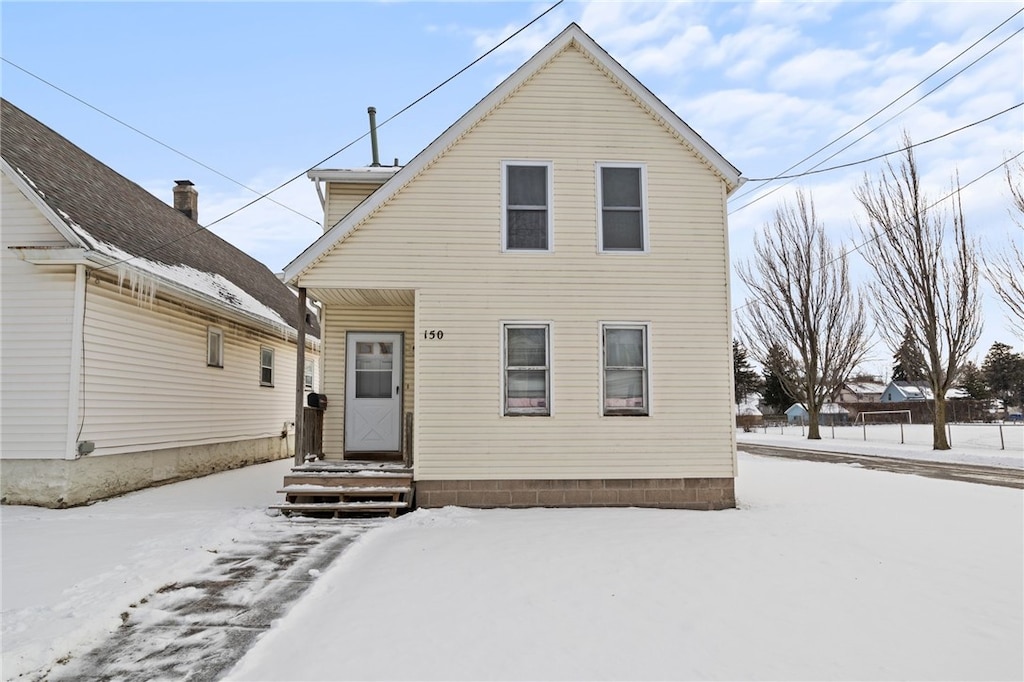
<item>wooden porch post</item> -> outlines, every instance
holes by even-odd
[[[302,465],[306,453],[303,452],[304,434],[303,416],[304,410],[304,375],[307,307],[307,293],[305,288],[298,287],[298,314],[296,380],[295,419],[295,428],[294,432],[295,448],[294,461],[295,465]]]

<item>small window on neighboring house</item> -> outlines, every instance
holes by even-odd
[[[503,175],[503,250],[547,251],[551,250],[551,162],[510,162],[502,163]]]
[[[504,415],[550,415],[550,391],[549,328],[547,324],[507,324],[504,328]]]
[[[223,333],[219,328],[209,327],[208,330],[207,340],[208,344],[207,349],[207,366],[223,368]]]
[[[644,170],[642,166],[632,165],[608,165],[598,164],[599,230],[600,250],[604,252],[644,252],[647,248]]]
[[[315,360],[305,360],[303,380],[304,384],[304,389],[308,391],[314,390]]]
[[[648,377],[647,326],[643,324],[618,324],[602,326],[603,348],[603,415],[645,415],[649,414]]]
[[[260,356],[260,386],[266,386],[273,387],[274,383],[274,349],[266,347],[261,347]]]

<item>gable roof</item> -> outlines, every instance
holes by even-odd
[[[726,184],[729,194],[744,183],[739,171],[638,80],[615,60],[574,22],[508,77],[374,192],[307,248],[285,267],[285,281],[294,282],[309,268],[328,253],[370,214],[396,194],[406,184],[515,90],[567,47],[574,46],[590,57],[624,88],[632,93],[638,101],[694,151]]]
[[[82,150],[5,99],[0,99],[0,157],[14,174],[11,178],[42,211],[71,244],[86,250],[94,266],[133,269],[218,306],[272,325],[298,328],[298,307],[296,295],[268,268]],[[319,334],[314,320],[310,334]]]

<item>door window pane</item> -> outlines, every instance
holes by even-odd
[[[392,381],[393,359],[391,343],[368,342],[361,342],[356,344],[355,380],[355,398],[392,398]]]

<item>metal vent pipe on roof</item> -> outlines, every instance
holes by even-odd
[[[380,167],[377,136],[376,113],[376,107],[370,106],[367,111],[368,111],[370,128],[370,133],[372,152],[372,160],[371,167]]]

